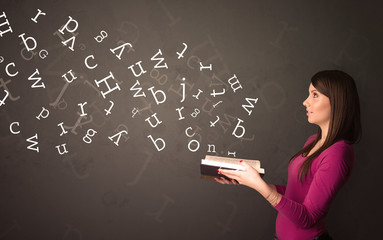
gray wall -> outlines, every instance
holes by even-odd
[[[228,152],[235,152],[238,158],[260,159],[266,171],[265,181],[284,185],[287,180],[287,168],[290,157],[301,148],[308,136],[316,132],[316,127],[308,124],[302,102],[306,97],[311,75],[323,69],[339,69],[347,72],[356,79],[362,106],[363,139],[355,148],[355,167],[351,178],[334,200],[326,221],[330,232],[337,239],[369,239],[380,235],[377,216],[383,212],[377,195],[383,185],[380,177],[382,164],[379,138],[381,134],[381,78],[382,32],[379,1],[114,1],[4,1],[0,3],[0,14],[4,11],[12,30],[0,36],[0,100],[6,87],[11,94],[0,108],[0,239],[103,239],[108,240],[131,239],[270,239],[274,233],[276,212],[258,193],[246,187],[226,186],[199,177],[199,161],[208,153],[208,144],[215,144],[217,155],[227,156]],[[63,45],[57,30],[68,21],[70,15],[79,25],[74,35],[65,31],[63,40],[75,36],[74,51]],[[94,83],[108,76],[111,71],[115,79],[107,79],[111,88],[117,84],[121,88],[102,97],[101,92],[108,90],[103,82],[98,88]],[[35,55],[27,51],[19,36],[23,33],[36,39]],[[110,50],[125,42],[131,43],[135,51],[126,49],[120,60]],[[153,68],[157,62],[150,60],[160,48],[168,68]],[[28,80],[37,68],[46,88],[32,88],[33,81]],[[166,102],[157,104],[150,90],[151,86],[166,93]],[[147,72],[136,78],[128,67],[139,61]],[[136,97],[130,89],[138,79],[147,97]],[[259,98],[250,115],[242,106],[246,98]],[[232,135],[239,118],[246,131],[241,139]],[[166,141],[165,150],[158,151],[148,135]],[[153,128],[144,120],[156,114],[162,123]],[[234,91],[228,81],[235,73],[242,87]],[[40,152],[26,148],[32,144],[26,140],[36,135]],[[123,130],[129,132],[121,136],[118,146],[108,138]],[[71,69],[77,78],[68,84],[62,76]],[[98,66],[89,70],[83,61],[91,54],[95,57],[88,62]],[[100,44],[94,39],[104,30],[108,35]],[[55,147],[65,143],[68,153],[61,155]],[[37,119],[44,106],[49,112],[49,117]],[[18,122],[20,126],[12,125],[20,134],[12,134],[9,129],[11,122]],[[184,42],[189,46],[180,60],[176,52],[182,52]],[[185,83],[186,100],[182,102],[181,83]],[[44,60],[37,54],[44,49],[49,53]],[[212,70],[199,68],[199,60],[206,66],[212,64]],[[80,117],[81,110],[78,104],[84,102],[85,117]],[[210,128],[210,122],[215,120],[218,115],[222,121]],[[192,127],[193,138],[186,136],[185,129]],[[176,108],[182,108],[184,119],[180,120]],[[104,110],[110,108],[110,100],[115,104],[108,116]],[[39,8],[45,13],[33,22]],[[61,121],[68,132],[61,136]],[[213,89],[217,92],[226,91],[223,95],[212,96]],[[87,132],[92,135],[90,144],[85,141]],[[141,110],[132,118],[134,108]],[[5,24],[0,29],[4,32],[9,26]],[[11,63],[8,69],[12,76],[7,75],[6,66]],[[200,113],[192,116],[196,108]],[[196,99],[199,89],[203,91]]]

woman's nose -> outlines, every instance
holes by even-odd
[[[308,102],[306,98],[303,102],[303,104],[306,108],[308,106]]]

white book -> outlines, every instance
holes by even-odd
[[[229,169],[236,170],[240,171],[245,169],[244,168],[240,162],[241,160],[246,162],[247,163],[259,172],[262,177],[265,173],[265,170],[259,166],[261,166],[260,160],[238,159],[240,158],[223,157],[207,155],[206,155],[204,159],[201,160],[201,176],[202,178],[206,178],[225,177],[225,176],[218,174],[217,170],[222,169]]]

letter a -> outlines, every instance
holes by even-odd
[[[129,133],[125,130],[123,130],[121,131],[116,134],[112,136],[107,137],[109,138],[112,142],[114,138],[117,137],[117,140],[113,142],[118,146],[119,146],[119,142],[122,134],[125,133],[123,134],[127,134]]]

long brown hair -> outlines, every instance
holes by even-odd
[[[354,144],[360,140],[361,134],[360,107],[359,99],[355,83],[352,77],[344,72],[337,70],[327,70],[316,73],[311,79],[312,85],[321,93],[328,97],[330,101],[331,113],[328,133],[323,145],[311,155],[307,157],[309,153],[321,138],[322,136],[321,128],[318,127],[317,135],[314,141],[306,146],[292,157],[290,161],[296,157],[301,155],[307,158],[299,169],[298,174],[299,180],[302,182],[309,172],[313,160],[320,155],[323,151],[336,142],[343,139],[350,144]]]

